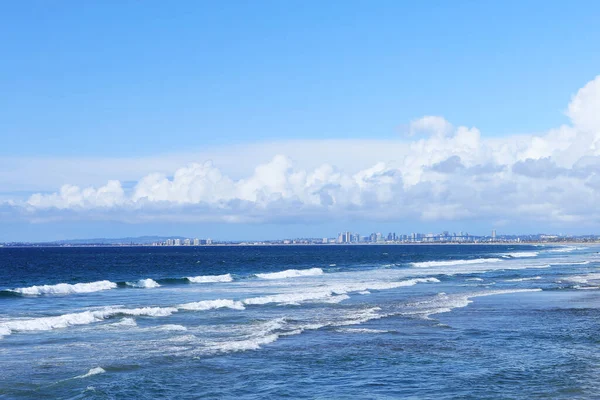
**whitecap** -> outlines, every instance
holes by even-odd
[[[226,299],[218,299],[216,300],[207,300],[189,303],[179,305],[179,308],[183,310],[197,311],[201,311],[222,308],[229,308],[237,310],[244,310],[245,308],[243,302]]]
[[[136,321],[132,318],[130,317],[126,317],[119,321],[109,325],[111,327],[136,327],[137,325]]]
[[[160,325],[154,328],[155,330],[164,331],[187,331],[187,329],[185,326],[174,324],[166,324],[164,325]]]
[[[62,295],[66,294],[87,293],[113,289],[117,287],[116,283],[106,280],[93,282],[72,284],[62,283],[51,285],[43,285],[12,289],[11,291],[25,295],[35,296],[38,295],[53,294]]]
[[[77,376],[71,379],[80,379],[89,377],[95,375],[101,374],[106,372],[103,368],[99,367],[95,367],[95,368],[90,369],[86,374]]]
[[[225,282],[229,282],[233,281],[231,274],[227,273],[229,274],[219,275],[209,275],[205,276],[187,277],[187,280],[193,283],[212,283]]]
[[[242,302],[247,305],[263,305],[273,303],[295,304],[306,301],[328,300],[333,296],[333,292],[330,290],[324,290],[320,291],[307,292],[293,293],[288,293],[269,295],[244,299]]]
[[[536,276],[534,277],[526,277],[522,278],[508,279],[504,281],[506,282],[519,282],[524,281],[539,280],[543,278],[540,276]]]
[[[87,311],[76,313],[70,313],[57,316],[22,319],[13,319],[0,323],[0,335],[8,335],[14,332],[23,332],[46,331],[65,328],[72,326],[85,325],[101,321],[118,315],[129,316],[150,316],[154,317],[171,315],[173,313],[178,311],[177,308],[169,307],[147,307],[130,309],[108,307],[102,310]]]
[[[369,334],[379,334],[391,332],[387,330],[382,330],[366,328],[339,328],[334,331],[341,333],[348,333]]]
[[[152,279],[148,278],[146,279],[142,279],[135,282],[126,282],[127,285],[132,287],[139,288],[153,288],[160,287],[161,285]]]
[[[431,315],[450,312],[454,309],[468,306],[472,302],[472,298],[487,296],[509,294],[519,293],[538,292],[543,290],[539,288],[533,289],[517,289],[495,290],[484,292],[478,292],[467,294],[459,294],[451,295],[444,293],[440,293],[431,299],[418,302],[407,305],[409,309],[400,313],[408,316],[419,316],[428,319]]]
[[[437,261],[415,262],[411,263],[411,266],[418,268],[440,267],[447,266],[474,264],[492,263],[501,262],[502,260],[498,258],[478,258],[480,259],[458,260]]]
[[[321,275],[325,272],[320,268],[309,268],[311,269],[300,270],[294,269],[290,269],[278,272],[270,273],[264,273],[256,274],[257,277],[263,279],[282,279],[300,277]]]
[[[535,257],[539,255],[539,252],[532,251],[530,252],[515,252],[504,254],[503,257],[518,258],[524,258]]]

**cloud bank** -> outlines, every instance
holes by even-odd
[[[274,153],[269,161],[239,172],[235,177],[213,162],[192,163],[175,170],[172,175],[162,172],[150,173],[127,185],[116,179],[97,186],[65,184],[55,192],[34,194],[24,201],[13,201],[4,204],[3,211],[29,220],[86,219],[115,219],[133,222],[156,220],[182,221],[253,222],[319,221],[340,218],[360,218],[372,220],[399,221],[407,218],[425,220],[453,220],[482,219],[498,221],[542,221],[566,224],[598,224],[600,215],[595,206],[600,199],[600,75],[574,94],[566,111],[571,123],[552,130],[543,135],[517,135],[486,140],[475,127],[455,126],[440,116],[426,116],[411,122],[408,137],[392,141],[320,141],[300,142],[286,146],[292,154]],[[231,161],[244,159],[243,149],[238,148],[229,156]],[[311,160],[309,168],[297,162],[300,153],[302,158]],[[381,160],[364,166],[365,160],[376,160]],[[261,145],[253,145],[246,150],[251,152]]]

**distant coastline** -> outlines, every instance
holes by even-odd
[[[0,249],[5,248],[117,248],[136,247],[159,248],[193,248],[216,247],[304,247],[312,246],[317,247],[372,246],[493,246],[529,246],[533,245],[554,246],[599,245],[600,241],[560,241],[552,242],[532,241],[510,242],[411,242],[385,243],[292,243],[270,242],[229,242],[195,245],[163,246],[158,246],[153,244],[141,243],[79,243],[75,244],[53,243],[8,243],[0,244]]]

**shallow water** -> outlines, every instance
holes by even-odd
[[[123,248],[0,248],[0,398],[174,398],[457,398],[594,398],[598,391],[598,342],[600,259],[597,246],[440,246],[343,246]]]

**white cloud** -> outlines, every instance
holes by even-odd
[[[600,222],[600,213],[594,210],[600,195],[600,76],[580,90],[572,99],[567,112],[573,123],[537,136],[519,135],[490,139],[484,138],[477,128],[452,125],[441,117],[428,116],[411,122],[410,133],[428,133],[410,140],[350,140],[296,141],[240,146],[185,155],[184,160],[201,159],[202,163],[191,162],[180,168],[170,168],[174,163],[173,157],[156,164],[156,171],[143,171],[132,161],[124,175],[137,182],[131,187],[113,179],[102,185],[72,182],[49,194],[36,193],[18,206],[28,218],[110,218],[114,216],[131,222],[153,220],[192,221],[263,222],[320,220],[344,217],[389,220],[416,218],[427,220],[470,219],[485,218],[499,220],[560,221],[566,224]],[[98,172],[104,167],[98,160],[95,167]],[[122,172],[110,169],[117,176]],[[78,177],[85,182],[85,173]]]

